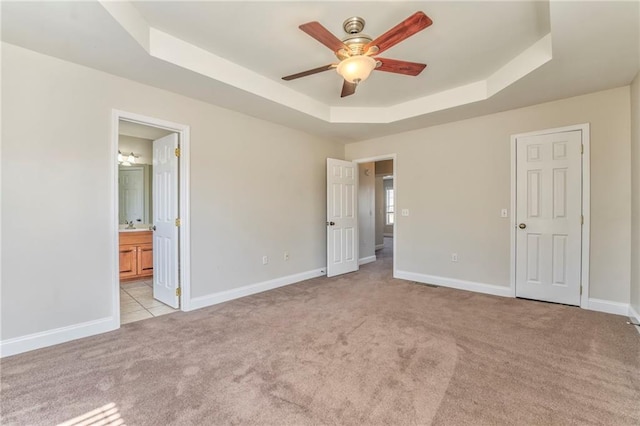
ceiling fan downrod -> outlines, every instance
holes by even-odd
[[[359,33],[364,29],[365,23],[364,19],[360,17],[355,16],[345,20],[343,23],[343,27],[344,31],[348,34],[355,34]]]

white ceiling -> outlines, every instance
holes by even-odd
[[[345,2],[232,2],[137,2],[133,4],[85,2],[2,2],[2,40],[21,46],[312,133],[346,142],[364,139],[629,84],[640,67],[640,2],[539,2],[524,1],[502,2]],[[417,10],[423,10],[435,24],[384,53],[380,56],[429,64],[418,78],[377,72],[360,85],[355,96],[339,98],[341,80],[333,70],[287,83],[279,77],[334,62],[332,52],[296,27],[314,19],[342,38],[341,21],[356,14],[367,19],[366,33],[376,37]],[[184,55],[198,59],[198,67],[186,66]]]
[[[171,2],[140,2],[135,5],[149,25],[254,71],[331,106],[379,106],[391,105],[473,82],[486,77],[549,32],[548,3],[537,1],[514,2],[434,2],[426,3],[376,2],[350,2],[307,3],[241,2],[232,7],[226,2],[181,3]],[[412,77],[382,72],[375,72],[366,83],[359,87],[357,95],[343,99],[339,97],[342,81],[335,71],[327,72],[285,83],[280,80],[283,76],[337,62],[332,51],[298,29],[299,24],[317,20],[339,38],[346,36],[342,28],[343,21],[352,16],[361,16],[367,21],[364,32],[374,37],[380,35],[421,8],[435,21],[433,25],[379,56],[428,64],[428,68],[419,76]]]

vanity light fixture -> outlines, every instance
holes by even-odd
[[[118,163],[124,166],[130,166],[136,162],[136,157],[132,151],[125,159],[124,155],[123,155],[120,150],[118,150]]]

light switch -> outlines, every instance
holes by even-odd
[[[507,218],[508,216],[508,210],[506,209],[502,209],[501,212],[501,217],[503,218]]]
[[[401,214],[403,216],[409,216],[409,209],[402,209]]]

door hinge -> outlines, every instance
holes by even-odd
[[[585,145],[581,144],[581,154],[584,154],[584,146]]]
[[[584,222],[584,217],[585,216],[581,215],[581,223],[583,226]]]
[[[582,284],[580,287],[580,295],[582,295],[583,289]]]
[[[177,287],[176,290],[176,296],[179,297],[181,296],[181,287]]]
[[[180,218],[176,218],[175,221],[175,225],[176,227],[180,227],[181,226],[181,222]]]
[[[180,157],[181,152],[180,148],[175,148],[175,155],[176,157]]]

